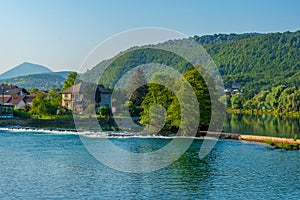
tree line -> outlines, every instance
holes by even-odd
[[[237,110],[242,110],[246,112],[255,113],[268,113],[277,114],[296,113],[300,113],[300,89],[298,85],[290,86],[281,85],[274,87],[270,90],[263,90],[256,94],[252,91],[241,94],[233,94],[232,96],[228,95],[227,97],[227,101],[229,108]]]

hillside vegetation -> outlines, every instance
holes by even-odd
[[[280,85],[284,85],[288,86],[299,85],[300,75],[300,31],[295,32],[276,33],[262,34],[255,33],[237,34],[217,34],[209,36],[195,36],[184,40],[192,40],[201,44],[211,56],[216,64],[223,78],[225,87],[230,87],[233,82],[241,83],[243,90],[252,90],[258,92],[264,89],[272,90],[270,88]],[[112,60],[107,60],[100,63],[90,70],[85,73],[80,77],[84,80],[91,80],[112,87],[117,80],[127,71],[132,68],[141,64],[154,62],[167,65],[175,66],[181,73],[187,69],[188,64],[166,52],[145,48],[138,51],[131,51],[120,55],[111,63]],[[164,43],[151,46],[161,46],[176,42],[177,48],[180,48],[180,40],[168,41]],[[110,63],[109,67],[104,73],[104,68]]]
[[[299,85],[300,76],[299,72],[300,68],[300,31],[292,33],[291,32],[279,33],[265,34],[238,40],[231,40],[217,44],[213,44],[205,45],[205,48],[212,57],[214,61],[219,68],[220,72],[222,75],[225,86],[229,87],[232,82],[240,82],[244,90],[249,90],[253,89],[257,92],[263,89],[270,89],[275,86],[282,85],[290,86]]]
[[[28,89],[33,88],[38,88],[48,90],[52,88],[62,88],[63,82],[67,79],[62,76],[58,74],[54,73],[48,73],[44,74],[32,74],[34,75],[21,76],[13,78],[2,80],[1,81],[2,83],[7,84],[17,85],[19,87]]]

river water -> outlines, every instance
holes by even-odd
[[[0,132],[0,199],[299,199],[300,191],[300,178],[299,174],[300,164],[300,151],[292,151],[276,150],[263,144],[230,140],[219,140],[213,150],[202,160],[198,156],[203,140],[195,139],[186,153],[172,164],[162,169],[148,173],[129,173],[117,171],[108,167],[97,160],[89,153],[76,133],[64,132],[6,129],[2,128]],[[168,138],[146,138],[122,136],[109,138],[112,142],[124,149],[130,150],[132,146],[144,148],[164,145],[172,140]],[[232,125],[230,130],[236,130],[237,126]],[[96,140],[103,140],[103,138],[92,138]]]
[[[230,133],[246,134],[257,135],[268,136],[281,137],[292,138],[296,133],[300,138],[300,118],[277,117],[273,116],[264,116],[236,114],[227,114],[224,125],[224,131]]]

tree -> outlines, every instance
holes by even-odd
[[[81,82],[79,75],[77,72],[71,72],[68,76],[65,82],[64,82],[62,91],[80,82]]]
[[[30,90],[29,88],[29,93],[34,93],[39,91],[39,89],[37,88],[31,88]]]
[[[128,85],[128,92],[130,95],[131,93],[130,100],[132,103],[132,104],[129,108],[129,110],[132,116],[140,116],[140,114],[142,111],[141,105],[145,97],[148,92],[148,87],[146,79],[144,74],[141,68],[137,68],[134,72],[134,73]]]
[[[58,110],[62,109],[61,108],[61,96],[58,91],[58,89],[51,89],[48,94],[43,92],[37,94],[35,98],[32,102],[32,106],[29,112],[30,114],[35,115],[56,115]]]
[[[58,90],[59,89],[54,89],[54,88],[50,90],[47,96],[48,100],[49,99],[52,106],[57,108],[57,110],[61,107],[62,97]]]
[[[267,104],[269,109],[277,110],[278,108],[278,101],[281,94],[286,87],[282,85],[278,86],[272,89],[272,90],[266,97],[266,104]]]
[[[38,93],[36,97],[32,102],[32,107],[30,111],[30,114],[35,115],[41,116],[42,115],[55,115],[57,111],[57,107],[51,103],[51,99],[47,97],[48,96],[44,93]]]
[[[189,134],[189,127],[196,122],[194,120],[201,116],[200,121],[198,121],[199,127],[208,125],[210,121],[211,111],[211,103],[210,96],[207,85],[206,85],[204,80],[196,68],[191,67],[183,75],[182,79],[176,80],[159,72],[154,74],[151,78],[152,82],[164,83],[164,85],[173,85],[172,92],[168,87],[155,83],[149,84],[149,90],[142,104],[143,111],[141,117],[141,124],[154,127],[151,123],[160,120],[161,122],[162,108],[166,109],[166,116],[164,130],[173,131],[177,131],[179,127],[183,127],[187,132],[182,134]],[[185,113],[189,112],[189,116],[185,116],[182,121],[182,110]],[[199,106],[199,114],[196,110],[193,106]],[[192,102],[199,100],[197,105],[193,105]],[[191,86],[195,95],[191,94],[190,88]],[[156,106],[157,104],[161,105],[161,108]],[[192,98],[196,96],[197,100]],[[153,105],[157,107],[152,109]]]
[[[155,120],[150,118],[154,118],[159,119],[161,118],[161,112],[154,112],[156,111],[160,111],[162,110],[157,107],[156,108],[151,110],[151,106],[162,105],[160,106],[167,110],[167,114],[169,108],[172,103],[176,98],[174,93],[167,87],[163,85],[157,84],[159,83],[163,83],[167,85],[167,82],[171,84],[175,82],[172,78],[160,72],[159,72],[152,74],[154,75],[150,78],[152,83],[148,84],[148,92],[142,103],[142,107],[143,111],[141,114],[141,118],[140,123],[146,126],[150,126],[155,127]],[[165,129],[170,130],[172,129],[171,124],[171,120],[168,116],[165,122],[164,130]]]
[[[201,124],[199,125],[209,125],[211,113],[211,104],[210,93],[208,89],[208,87],[203,77],[202,76],[195,67],[190,67],[183,75],[184,77],[189,83],[192,87],[194,91],[198,101],[199,106],[199,110],[201,119],[199,123]],[[207,77],[207,81],[208,79],[212,85],[213,81],[209,80],[209,77]],[[201,73],[204,74],[204,71]],[[215,91],[210,91],[213,92]]]
[[[99,107],[99,112],[100,116],[106,118],[107,121],[109,121],[112,115],[111,109],[110,107],[106,105],[107,106],[103,106]]]
[[[240,94],[233,94],[231,100],[232,108],[235,109],[240,109],[244,108],[242,106],[242,98]]]

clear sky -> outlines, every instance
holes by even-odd
[[[159,27],[172,29],[191,36],[222,33],[267,32],[275,32],[294,31],[300,29],[300,1],[296,0],[207,0],[108,0],[8,0],[0,0],[0,73],[25,61],[44,65],[55,71],[77,69],[91,50],[98,44],[110,36],[129,29],[145,27]]]

